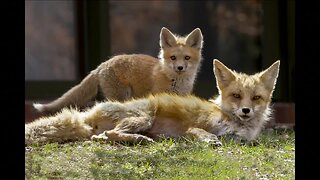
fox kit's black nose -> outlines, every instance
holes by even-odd
[[[179,66],[177,67],[179,71],[183,70],[183,66]]]
[[[246,114],[250,113],[250,109],[248,108],[244,108],[243,107],[242,112]]]

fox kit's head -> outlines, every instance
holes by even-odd
[[[275,86],[279,71],[280,62],[279,60],[274,63],[267,69],[261,72],[257,73],[253,75],[249,75],[232,71],[219,61],[215,59],[213,62],[214,68],[214,73],[216,78],[217,86],[220,95],[216,101],[216,103],[220,104],[221,108],[235,119],[242,121],[258,120],[259,121],[267,121],[270,113],[269,106]]]
[[[203,42],[203,37],[200,29],[198,28],[194,29],[191,33],[184,37],[181,37],[177,35],[172,34],[167,28],[163,27],[160,34],[160,45],[161,49],[160,50],[159,57],[164,66],[165,69],[170,69],[174,74],[178,74],[193,73],[198,70],[199,65],[202,58],[201,53]]]

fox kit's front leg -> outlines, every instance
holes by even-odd
[[[131,117],[122,119],[117,126],[113,129],[108,131],[104,131],[104,132],[98,135],[94,135],[90,138],[93,140],[97,140],[100,139],[108,141],[115,141],[130,142],[134,143],[145,142],[153,142],[153,139],[152,139],[148,137],[137,133],[145,131],[151,127],[153,122],[153,118],[149,116],[144,116],[142,117]]]
[[[222,144],[219,140],[216,135],[208,132],[203,129],[197,128],[192,128],[194,127],[190,128],[189,128],[186,133],[189,136],[195,138],[203,142],[205,142],[211,144],[215,146],[221,146]]]

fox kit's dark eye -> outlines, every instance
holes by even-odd
[[[259,95],[255,96],[254,95],[253,100],[257,100],[261,98],[261,96],[257,96]]]
[[[170,56],[171,61],[172,60],[176,60],[176,56]]]
[[[231,94],[234,96],[232,97],[239,98],[240,98],[240,95],[235,93]]]
[[[189,60],[190,58],[190,56],[185,56],[185,60]]]

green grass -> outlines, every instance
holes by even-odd
[[[255,146],[246,146],[235,143],[223,141],[223,146],[216,148],[204,143],[183,139],[176,140],[170,139],[164,139],[155,143],[143,145],[116,144],[93,142],[89,141],[61,144],[53,143],[40,146],[36,146],[26,147],[25,156],[25,170],[27,179],[233,179],[294,179],[295,170],[294,166],[295,162],[295,144],[294,131],[290,130],[276,130],[272,131],[265,131],[257,138],[261,145]]]

